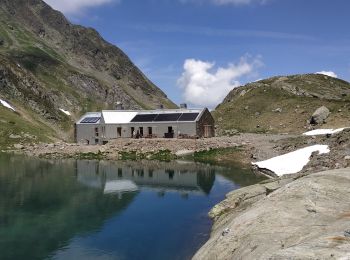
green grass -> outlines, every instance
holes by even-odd
[[[93,153],[91,152],[87,153],[83,153],[77,154],[73,157],[76,159],[85,160],[101,160],[105,159],[105,157],[104,153],[103,153],[99,151],[97,152],[99,153]]]
[[[3,41],[3,45],[0,46],[0,50],[2,48],[7,48],[11,45],[12,45],[13,42],[9,36],[7,32],[8,31],[4,29],[3,26],[0,25],[0,40],[1,38],[4,42]]]
[[[43,68],[47,69],[50,67],[54,67],[59,65],[59,61],[38,47],[29,46],[21,50],[12,50],[11,53],[12,57],[21,65],[28,70],[29,70],[35,73],[38,69]]]
[[[350,106],[347,101],[323,100],[318,98],[300,97],[291,94],[281,89],[268,87],[257,87],[241,97],[236,96],[232,98],[231,102],[222,103],[213,113],[213,115],[221,129],[236,129],[241,132],[264,133],[300,133],[305,131],[304,126],[308,126],[307,121],[316,109],[324,105],[329,108],[332,113],[327,121],[327,127],[330,126],[334,127],[347,125],[350,118],[349,110]],[[277,108],[282,108],[282,113],[272,111]],[[337,112],[340,108],[344,113]],[[261,114],[256,115],[257,112]]]
[[[8,147],[13,148],[13,145],[19,143],[35,143],[40,141],[45,142],[51,141],[49,137],[53,134],[50,129],[42,125],[36,125],[29,122],[19,115],[19,114],[1,106],[0,107],[0,149],[7,149]],[[14,139],[9,138],[10,134],[16,135],[20,135],[22,138]],[[25,133],[36,137],[35,139],[31,138],[25,137]]]
[[[202,151],[196,152],[191,156],[186,158],[191,158],[195,161],[197,162],[208,163],[216,164],[220,161],[222,160],[226,161],[225,158],[228,159],[232,159],[232,161],[237,161],[233,159],[235,158],[234,157],[240,150],[241,149],[234,147],[228,147],[230,148],[225,148],[211,149],[206,151]]]

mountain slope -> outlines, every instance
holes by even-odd
[[[165,94],[150,81],[129,59],[120,49],[108,43],[93,29],[71,24],[61,13],[54,10],[41,0],[0,0],[0,98],[14,105],[18,112],[14,117],[18,117],[19,122],[32,127],[37,124],[42,124],[47,131],[42,132],[44,136],[66,138],[71,137],[73,121],[86,111],[101,109],[113,109],[116,102],[122,102],[125,109],[133,109],[142,108],[147,109],[156,108],[161,104],[165,107],[176,107]],[[5,133],[12,132],[11,127],[0,126],[0,131]],[[71,112],[71,116],[67,116],[60,109]]]
[[[223,132],[226,130],[236,129],[243,132],[298,133],[304,132],[310,125],[308,121],[315,110],[324,105],[331,111],[331,113],[325,124],[319,127],[327,128],[349,126],[350,112],[350,83],[342,80],[323,75],[311,74],[297,75],[283,77],[275,77],[248,84],[244,86],[232,90],[221,104],[217,107],[213,113],[219,128]]]

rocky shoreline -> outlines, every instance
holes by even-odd
[[[350,259],[350,239],[349,212],[350,156],[350,130],[346,130],[335,135],[306,137],[295,137],[291,139],[282,139],[274,149],[282,153],[289,152],[301,147],[314,144],[327,144],[330,148],[330,153],[321,155],[314,154],[309,162],[300,173],[288,175],[267,180],[259,184],[242,188],[227,194],[226,199],[214,207],[209,214],[214,222],[210,239],[196,254],[192,259]]]
[[[295,176],[273,180],[240,189],[228,194],[226,200],[217,205],[210,211],[210,216],[215,220],[210,240],[197,252],[193,259],[350,259],[350,236],[349,215],[350,201],[348,200],[350,177],[350,168],[322,172],[303,176]]]
[[[88,145],[60,142],[48,144],[43,143],[35,144],[18,144],[14,145],[15,149],[9,151],[25,154],[31,156],[54,159],[66,158],[115,160],[126,159],[147,159],[151,160],[164,159],[174,159],[193,155],[194,153],[233,148],[231,156],[226,156],[228,161],[250,164],[251,158],[260,159],[266,159],[279,153],[273,148],[278,140],[279,141],[290,137],[286,135],[272,135],[250,134],[241,134],[230,137],[219,137],[207,139],[120,139],[114,140],[105,145]],[[239,153],[234,151],[235,148],[240,149]],[[223,158],[218,158],[219,162]]]

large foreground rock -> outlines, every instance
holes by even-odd
[[[197,252],[193,259],[341,259],[350,259],[350,238],[347,233],[350,228],[350,168],[322,172],[309,175],[295,180],[291,178],[272,181],[268,183],[255,185],[238,190],[228,194],[227,199],[215,207],[210,213],[215,222],[210,240]]]
[[[323,124],[330,114],[330,112],[328,108],[324,106],[318,108],[313,114],[311,118],[310,123],[315,125],[319,124]]]

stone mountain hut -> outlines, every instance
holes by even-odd
[[[186,109],[170,109],[148,110],[108,110],[96,113],[87,113],[76,122],[75,127],[75,138],[77,143],[96,144],[104,144],[113,139],[124,138],[209,138],[215,136],[214,127],[214,120],[211,114],[207,108],[201,109]]]

